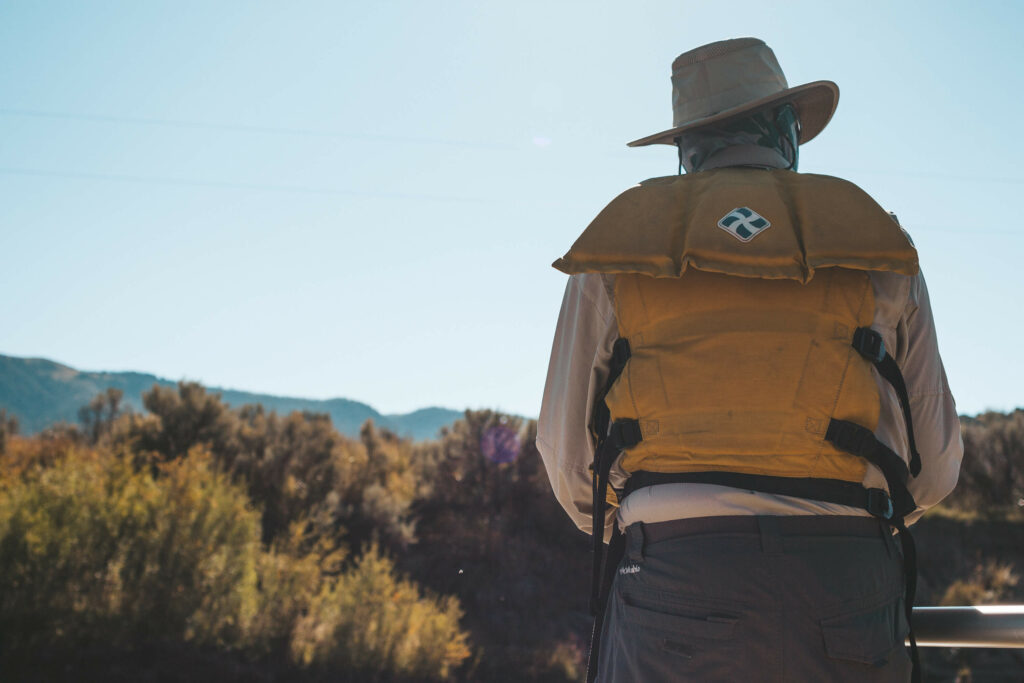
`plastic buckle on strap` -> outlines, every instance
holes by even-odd
[[[883,337],[876,331],[867,327],[860,327],[855,330],[852,345],[858,352],[874,363],[881,363],[886,356],[886,351]]]
[[[611,426],[609,437],[618,450],[623,450],[641,442],[643,438],[639,422],[631,419],[616,420]]]
[[[874,516],[882,519],[889,520],[893,518],[894,513],[894,509],[892,501],[890,497],[883,489],[873,488],[867,491],[867,511]]]

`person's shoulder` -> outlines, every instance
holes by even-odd
[[[614,276],[598,272],[582,272],[570,275],[567,285],[567,289],[572,290],[596,304],[603,303],[603,300],[609,298],[609,288]]]

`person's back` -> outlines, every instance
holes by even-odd
[[[555,267],[571,274],[555,337],[537,438],[556,496],[580,528],[612,543],[605,571],[595,571],[593,603],[604,629],[589,670],[601,680],[767,680],[906,681],[911,667],[902,647],[913,589],[910,536],[892,537],[953,489],[962,453],[957,418],[939,358],[931,312],[915,249],[896,221],[854,185],[835,178],[797,174],[798,147],[823,129],[834,111],[839,89],[827,80],[789,89],[770,49],[755,38],[718,42],[681,55],[673,64],[675,127],[631,144],[675,143],[687,175],[649,180],[619,196],[595,220]]]

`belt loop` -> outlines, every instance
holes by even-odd
[[[778,518],[774,516],[757,516],[756,518],[760,532],[762,551],[767,554],[778,554],[782,552],[782,544]]]
[[[626,555],[631,563],[638,564],[642,562],[644,558],[644,553],[645,537],[643,527],[643,523],[638,522],[630,525],[627,529]]]

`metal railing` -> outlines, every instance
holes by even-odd
[[[1024,648],[1024,605],[1002,605],[998,606],[932,607],[915,607],[913,611],[914,629],[918,645],[924,647],[989,648]]]

